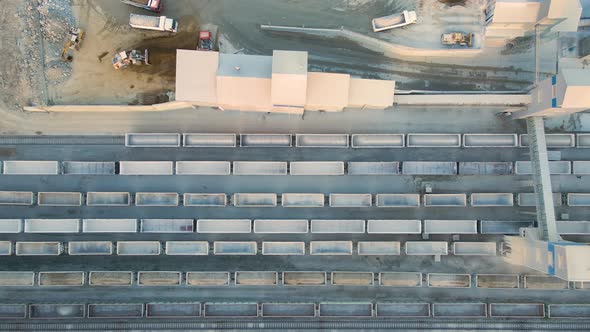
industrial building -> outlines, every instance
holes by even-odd
[[[524,118],[536,116],[543,117],[555,117],[584,111],[590,108],[590,70],[586,69],[579,69],[567,68],[559,70],[558,74],[543,80],[530,92],[531,96],[531,103],[526,110],[519,111],[514,113],[514,118]]]
[[[486,23],[486,38],[513,38],[528,35],[534,32],[537,27],[542,31],[547,29],[556,32],[574,32],[578,30],[578,26],[582,12],[582,7],[579,0],[488,0],[484,12]]]
[[[250,55],[179,49],[176,54],[176,98],[165,106],[187,108],[140,116],[163,123],[152,126],[120,114],[124,132],[102,134],[0,136],[0,330],[213,330],[222,329],[245,330],[419,330],[590,330],[590,133],[580,125],[548,127],[544,118],[590,110],[590,76],[587,69],[560,67],[556,75],[539,80],[529,92],[487,94],[474,91],[395,91],[395,81],[357,78],[348,74],[309,71],[308,52],[275,50],[272,55]],[[487,38],[499,40],[545,32],[573,31],[579,17],[579,0],[489,0],[486,9]],[[464,79],[480,82],[482,70],[464,70],[475,63],[450,68],[467,73]]]
[[[347,74],[316,72],[308,72],[308,52],[292,51],[274,51],[272,56],[233,54],[187,50],[177,50],[176,81],[175,100],[191,103],[195,105],[212,106],[230,110],[302,114],[305,110],[328,111],[341,111],[347,107],[383,109],[394,105],[395,81],[355,78]]]

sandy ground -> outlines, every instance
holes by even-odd
[[[110,13],[142,12],[119,2],[108,3],[101,1],[76,1],[74,12],[80,23],[86,29],[87,37],[81,49],[76,53],[73,63],[73,74],[65,84],[50,87],[50,103],[60,104],[142,104],[148,101],[161,102],[164,94],[174,89],[175,67],[175,48],[194,48],[196,44],[195,38],[199,28],[192,22],[180,21],[180,31],[174,35],[164,32],[138,30],[122,24],[116,17],[112,17]],[[114,70],[111,59],[116,52],[131,49],[148,49],[150,53],[149,66],[138,66],[120,70]]]
[[[481,28],[481,9],[478,0],[469,0],[462,6],[448,6],[437,0],[386,0],[382,1],[352,0],[327,0],[323,1],[301,0],[278,1],[274,0],[259,0],[239,1],[235,0],[199,1],[178,0],[166,2],[163,14],[179,20],[180,30],[176,35],[133,29],[128,26],[128,13],[150,14],[144,10],[126,5],[117,0],[71,0],[71,9],[76,25],[86,30],[86,37],[80,50],[75,52],[71,70],[56,84],[37,83],[36,91],[48,90],[44,99],[27,103],[21,100],[13,105],[37,104],[45,100],[50,104],[140,104],[163,100],[163,94],[174,89],[175,48],[195,48],[197,32],[203,24],[220,26],[220,49],[225,52],[240,52],[250,54],[271,54],[273,49],[296,49],[310,51],[310,64],[316,69],[350,73],[357,76],[374,78],[395,79],[400,87],[413,88],[469,90],[473,89],[518,90],[529,84],[532,75],[524,73],[515,78],[511,73],[500,73],[493,77],[480,73],[468,75],[453,68],[448,70],[428,64],[417,65],[385,58],[380,54],[346,41],[310,40],[293,36],[279,36],[260,31],[259,24],[265,23],[327,27],[345,27],[351,30],[372,35],[393,42],[411,46],[440,47],[439,37],[441,32],[452,30],[472,31]],[[370,20],[375,17],[405,10],[418,11],[418,23],[406,28],[379,34],[371,32]],[[115,52],[132,48],[149,48],[152,66],[130,68],[122,71],[112,70],[111,60]],[[16,0],[11,5],[33,6],[40,0]],[[45,74],[56,78],[61,75],[61,71],[48,68]],[[468,82],[474,78],[482,78],[482,83]],[[62,0],[42,0],[52,4]],[[53,44],[44,47],[58,49]],[[22,36],[14,36],[18,40],[23,40]],[[471,66],[466,71],[477,70]],[[449,80],[453,76],[461,79]],[[66,35],[67,31],[56,32]]]

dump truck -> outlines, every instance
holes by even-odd
[[[373,19],[372,22],[373,31],[378,32],[396,28],[405,26],[416,22],[417,16],[415,11],[408,11],[406,10],[401,13],[395,14],[390,15]]]
[[[211,32],[206,30],[203,30],[199,32],[199,39],[197,47],[197,50],[208,51],[212,51],[213,49],[213,41],[211,36]]]
[[[146,15],[130,14],[129,25],[134,28],[141,29],[159,31],[163,31],[176,33],[178,28],[178,23],[175,19],[169,18],[165,16],[150,16]]]
[[[125,51],[121,51],[115,54],[112,62],[115,69],[120,69],[128,67],[130,65],[143,65],[141,64],[149,65],[149,54],[147,49],[142,52],[138,50]]]
[[[163,6],[162,4],[162,0],[121,0],[123,3],[154,12],[159,12],[161,11]]]
[[[467,33],[469,34],[458,32],[453,32],[451,33],[446,33],[441,35],[441,42],[443,45],[454,46],[462,46],[473,47],[473,39],[474,33]]]
[[[76,28],[70,30],[68,35],[69,37],[68,41],[65,44],[62,50],[61,57],[63,61],[67,62],[71,62],[73,59],[72,50],[79,50],[83,41],[85,33],[82,29]]]

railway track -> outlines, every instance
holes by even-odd
[[[347,320],[337,319],[252,319],[248,320],[240,319],[216,320],[202,319],[181,321],[177,320],[159,320],[149,321],[145,320],[131,321],[114,320],[106,321],[90,321],[86,320],[68,321],[9,321],[0,323],[0,330],[21,331],[29,331],[108,330],[206,330],[217,329],[250,330],[301,329],[387,329],[410,330],[427,329],[450,330],[546,330],[573,331],[586,331],[590,329],[590,320],[574,321],[508,320],[502,319],[470,320],[401,320],[379,319],[351,319]]]

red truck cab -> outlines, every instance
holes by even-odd
[[[158,12],[158,13],[163,10],[163,0],[121,0],[121,2],[130,5],[150,11],[154,12]]]
[[[197,50],[212,51],[213,49],[213,43],[211,35],[211,32],[206,30],[201,30],[199,33],[199,39],[197,47]]]
[[[163,9],[163,5],[161,0],[151,0],[149,4],[150,11],[151,10],[155,12],[159,12]]]

